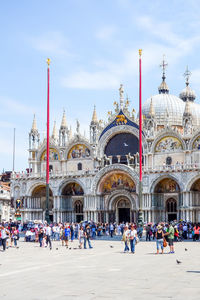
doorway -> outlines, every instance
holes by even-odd
[[[120,223],[125,222],[123,223],[130,222],[130,208],[118,208],[119,222]]]
[[[168,217],[168,222],[170,222],[176,220],[177,220],[177,201],[173,198],[171,198],[167,200],[166,205],[166,210]]]

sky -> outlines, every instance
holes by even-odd
[[[139,0],[41,0],[12,0],[0,2],[0,37],[1,41],[0,56],[0,170],[12,170],[13,136],[13,131],[16,127],[16,148],[15,171],[25,170],[28,166],[28,135],[32,125],[33,115],[36,115],[38,129],[42,139],[45,135],[46,117],[47,69],[46,60],[49,56],[51,60],[50,73],[50,109],[51,131],[55,120],[59,130],[63,112],[65,108],[68,124],[75,133],[77,118],[80,123],[80,131],[89,137],[89,126],[95,104],[98,118],[106,120],[108,111],[113,110],[113,102],[119,100],[119,87],[121,82],[124,86],[125,95],[129,96],[131,108],[138,110],[138,49],[143,48],[142,65],[143,103],[149,97],[158,93],[157,89],[161,81],[162,71],[159,66],[164,54],[168,65],[166,72],[166,80],[171,94],[178,95],[185,85],[184,73],[187,65],[192,73],[190,80],[191,87],[195,90],[197,97],[195,101],[199,103],[200,91],[200,10],[199,1],[171,0]]]

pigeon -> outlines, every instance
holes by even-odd
[[[176,260],[177,264],[181,264],[182,262],[178,260]]]
[[[55,249],[58,250],[58,248]]]
[[[114,248],[114,246],[110,245],[110,248]]]
[[[188,251],[187,247],[186,249],[185,247],[185,251]]]
[[[71,247],[68,249],[71,250]]]
[[[75,247],[72,249],[76,250],[78,248]]]

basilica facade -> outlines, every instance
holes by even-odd
[[[58,222],[79,222],[83,220],[92,220],[96,222],[121,222],[126,221],[137,222],[139,207],[138,193],[139,189],[139,162],[138,145],[139,131],[138,120],[134,110],[129,110],[129,99],[124,99],[124,92],[122,84],[119,90],[119,102],[114,102],[114,111],[109,112],[107,121],[98,120],[95,107],[89,128],[91,137],[88,139],[81,135],[79,121],[74,136],[67,124],[65,112],[63,114],[62,121],[58,135],[55,123],[50,141],[50,197],[49,204],[51,221]],[[200,221],[200,105],[194,102],[196,97],[189,84],[189,70],[185,72],[186,86],[178,97],[170,93],[165,79],[165,65],[163,61],[163,72],[162,81],[158,89],[158,93],[145,101],[142,110],[143,119],[142,126],[143,134],[142,139],[143,153],[142,210],[144,222],[168,221],[181,219],[194,222]],[[35,117],[29,135],[29,168],[26,173],[18,174],[13,174],[11,192],[15,202],[20,199],[20,209],[22,221],[44,220],[46,203],[45,188],[46,160],[46,139],[40,140]]]

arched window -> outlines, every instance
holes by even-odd
[[[82,170],[82,163],[78,163],[78,164],[77,167],[78,165],[78,170]]]
[[[177,212],[177,203],[175,199],[171,198],[169,200],[168,198],[166,205],[167,211],[168,213],[172,213]]]
[[[75,202],[75,213],[78,214],[82,214],[83,212],[83,205],[81,201],[79,200]]]

